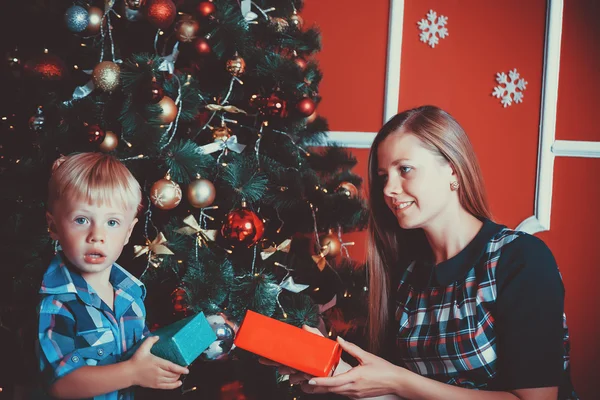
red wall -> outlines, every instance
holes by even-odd
[[[487,2],[477,0],[405,0],[399,110],[425,104],[436,104],[453,114],[467,131],[477,152],[486,183],[493,213],[497,221],[513,228],[534,212],[546,10],[546,0]],[[583,399],[597,398],[600,391],[600,345],[599,302],[595,294],[595,285],[600,279],[600,252],[595,251],[600,233],[600,211],[596,206],[600,199],[600,161],[596,159],[568,158],[558,157],[555,162],[551,230],[537,234],[550,246],[559,264],[566,290],[566,311],[572,339],[572,375],[577,391]],[[331,130],[376,132],[382,124],[389,7],[388,1],[367,2],[355,0],[335,1],[307,0],[303,16],[307,25],[316,24],[322,31],[323,50],[318,57],[324,76],[320,93],[324,98],[317,111],[329,120]],[[565,1],[556,138],[563,140],[600,141],[600,134],[594,117],[600,110],[600,104],[596,92],[600,87],[600,26],[597,22],[600,6],[596,0]],[[499,99],[491,97],[497,72],[507,72],[515,68],[528,83],[521,103],[503,109]],[[419,40],[418,21],[424,18],[430,9],[448,17],[449,35],[433,49]],[[351,233],[343,237],[358,242],[351,251],[354,258],[364,259],[365,233]],[[360,161],[354,171],[366,178],[367,149],[355,149],[354,153]]]

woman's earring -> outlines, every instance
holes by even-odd
[[[454,191],[458,190],[458,189],[460,185],[458,181],[453,181],[450,185],[451,190]]]

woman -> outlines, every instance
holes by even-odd
[[[368,253],[369,285],[369,353],[348,342],[339,340],[342,347],[360,362],[354,369],[345,364],[333,377],[310,378],[281,367],[280,374],[292,373],[291,382],[302,382],[303,390],[310,393],[338,393],[355,399],[392,394],[408,399],[537,399],[576,398],[571,386],[568,371],[568,334],[563,313],[564,289],[554,258],[545,243],[533,236],[492,223],[481,174],[472,146],[460,125],[447,113],[437,107],[425,106],[400,113],[383,126],[372,144],[369,160],[370,234]]]

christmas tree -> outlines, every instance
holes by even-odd
[[[10,354],[10,371],[1,378],[27,387],[34,380],[35,360],[33,349],[36,331],[35,309],[40,280],[54,250],[45,226],[46,187],[52,163],[58,156],[83,151],[110,152],[125,163],[143,186],[144,207],[133,235],[119,262],[147,285],[147,323],[152,330],[198,312],[221,317],[232,335],[248,309],[296,325],[324,326],[332,337],[358,327],[361,314],[359,303],[365,289],[364,267],[350,259],[343,233],[363,228],[367,217],[360,194],[361,178],[349,172],[357,161],[345,150],[326,141],[327,121],[317,113],[321,72],[313,56],[321,49],[318,28],[304,26],[301,0],[108,0],[72,1],[26,0],[14,3],[10,12],[3,13],[3,50],[0,140],[0,247],[3,261],[0,267],[0,343]],[[231,347],[231,336],[226,336],[216,352],[207,351],[192,366],[181,393],[197,386],[205,398],[239,398],[290,398],[299,396],[287,383],[276,384],[273,369],[260,366],[253,355]],[[23,17],[27,20],[27,35],[13,34],[23,29]]]

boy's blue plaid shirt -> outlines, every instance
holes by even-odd
[[[38,330],[40,366],[45,383],[49,386],[58,379],[80,367],[113,364],[119,361],[122,355],[136,343],[148,334],[145,322],[145,309],[143,301],[145,297],[145,287],[140,281],[117,264],[113,264],[109,279],[115,290],[114,311],[109,308],[79,273],[66,267],[59,252],[54,258],[44,276],[40,292],[42,296],[39,309],[39,323]],[[95,399],[133,399],[132,388],[95,397]]]

